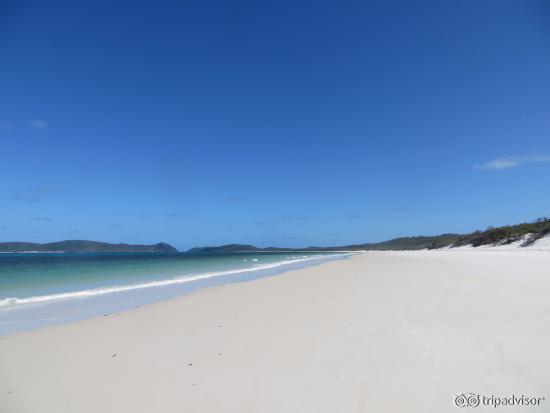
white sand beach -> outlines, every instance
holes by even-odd
[[[472,392],[480,395],[550,397],[550,253],[546,251],[448,251],[388,252],[367,252],[349,258],[246,283],[219,286],[119,314],[12,335],[0,339],[0,411],[8,413],[123,412],[240,412],[328,412],[456,412],[453,395]],[[541,407],[513,407],[505,411],[550,411],[550,400],[541,400]],[[481,405],[481,410],[504,411]]]

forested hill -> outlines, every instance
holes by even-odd
[[[211,253],[266,252],[289,251],[333,251],[344,250],[348,251],[365,250],[409,250],[432,249],[470,245],[474,247],[485,245],[502,245],[520,241],[522,246],[527,246],[550,234],[550,218],[541,218],[533,222],[497,227],[490,227],[482,231],[477,231],[467,234],[446,234],[431,236],[402,237],[376,243],[368,243],[326,247],[311,246],[304,248],[295,248],[273,247],[261,248],[251,245],[233,244],[218,246],[192,248],[187,252],[192,254]],[[0,243],[0,252],[125,252],[177,252],[176,248],[164,243],[148,245],[114,244],[102,242],[81,240],[68,240],[49,243],[8,242]]]
[[[67,240],[65,241],[47,243],[7,242],[0,243],[0,252],[80,252],[84,253],[91,252],[178,252],[175,248],[168,244],[164,243],[159,243],[151,245],[114,244],[103,242],[80,240]]]

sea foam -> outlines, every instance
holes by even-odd
[[[273,263],[253,266],[255,267],[196,274],[187,275],[173,278],[142,283],[114,286],[83,290],[22,298],[12,297],[0,300],[0,308],[42,303],[64,300],[68,299],[83,298],[128,291],[186,283],[216,277],[270,269],[301,262],[319,259],[328,256],[316,256],[304,258],[292,257],[293,259],[281,261]],[[344,256],[351,254],[336,254],[329,257]]]

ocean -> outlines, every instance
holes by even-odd
[[[245,281],[327,261],[347,257],[348,253],[294,252],[264,252],[258,253],[191,254],[187,253],[36,253],[0,254],[0,335],[97,316],[105,315],[191,292],[198,288],[234,282]]]

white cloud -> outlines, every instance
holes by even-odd
[[[550,155],[531,155],[529,156],[519,156],[501,157],[487,162],[481,165],[476,166],[475,169],[486,170],[491,170],[495,171],[508,169],[513,168],[520,166],[524,164],[531,163],[550,162]]]
[[[49,125],[46,121],[40,120],[32,120],[34,121],[30,122],[29,126],[34,129],[46,129],[50,126]]]

